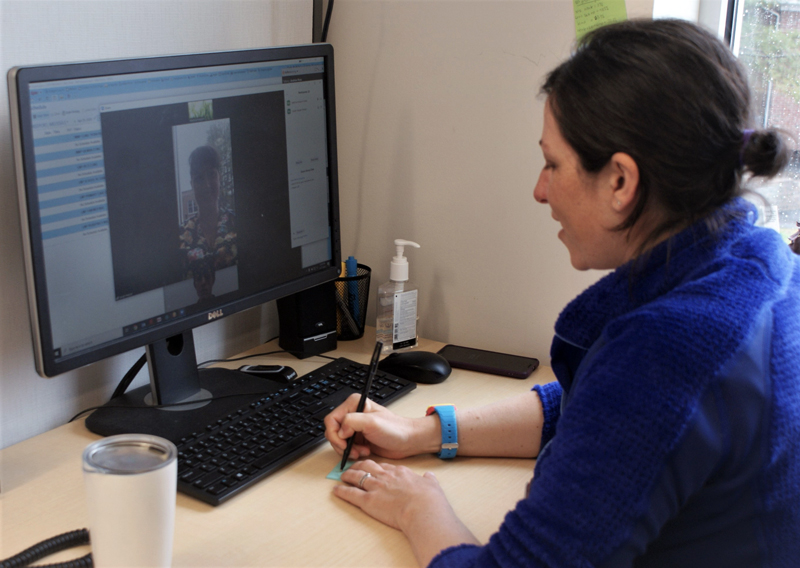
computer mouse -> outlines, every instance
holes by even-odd
[[[435,353],[423,351],[406,351],[408,352],[392,353],[378,364],[378,369],[391,374],[417,383],[428,384],[435,384],[443,382],[451,374],[451,368],[447,360]]]
[[[288,383],[297,377],[297,372],[290,367],[282,365],[246,365],[239,367],[239,371],[256,377],[271,380],[280,383]]]

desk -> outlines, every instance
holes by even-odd
[[[269,566],[288,567],[346,566],[394,567],[417,566],[403,534],[380,523],[332,495],[334,482],[325,477],[340,459],[327,443],[217,508],[178,493],[173,561],[175,567]],[[99,437],[86,430],[81,419],[2,450],[0,458],[3,474],[0,507],[0,558],[6,558],[48,537],[87,526],[82,480],[81,457],[84,447]],[[447,462],[428,454],[401,461],[416,472],[433,471],[460,518],[482,543],[497,530],[507,512],[524,496],[525,486],[532,474],[534,460],[458,457]],[[555,380],[549,367],[540,367],[529,379],[521,380],[458,370],[440,385],[424,385],[389,406],[396,414],[421,417],[431,403],[453,403],[461,407],[478,406],[530,390],[534,384]],[[361,340],[340,343],[337,351],[326,354],[368,363],[374,344],[374,329],[369,328]],[[287,354],[252,359],[256,363],[287,364],[303,375],[328,361],[318,357],[299,360]],[[54,555],[39,563],[82,557],[89,547],[79,547]],[[420,350],[439,351],[441,343],[421,339]],[[250,352],[265,352],[279,349],[275,341]]]

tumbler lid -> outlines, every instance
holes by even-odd
[[[90,472],[124,475],[146,473],[166,466],[176,459],[177,450],[174,444],[166,439],[154,436],[141,434],[122,434],[108,437],[97,441],[87,446],[83,453],[83,471]]]

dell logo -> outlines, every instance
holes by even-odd
[[[221,309],[220,310],[216,310],[208,313],[208,320],[210,321],[218,318],[223,316],[223,313]]]

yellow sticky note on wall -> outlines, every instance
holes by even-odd
[[[573,0],[574,13],[576,30],[576,37],[580,39],[586,33],[602,26],[627,19],[625,0]]]

